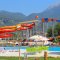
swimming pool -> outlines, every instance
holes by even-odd
[[[3,49],[8,50],[19,50],[19,48],[22,49],[26,50],[25,49],[29,46],[23,46],[19,47],[0,47],[0,50],[5,50]]]
[[[60,51],[60,46],[49,46],[48,51]]]
[[[60,51],[60,46],[49,46],[48,51]],[[19,50],[19,47],[0,47],[0,50],[5,50],[3,49],[8,50]],[[29,47],[27,46],[21,46],[20,49],[27,50],[25,49]]]

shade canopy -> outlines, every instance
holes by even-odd
[[[60,20],[56,20],[56,22],[60,22]]]
[[[56,21],[58,19],[56,18],[42,18],[42,22],[47,22]]]
[[[42,22],[51,22],[51,18],[42,18]]]

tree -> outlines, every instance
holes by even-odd
[[[57,30],[59,36],[60,34],[60,23],[59,23],[55,26],[55,30]]]
[[[57,23],[54,27],[54,36],[56,36],[60,35],[60,23]],[[47,35],[48,37],[52,37],[52,27],[50,27],[47,31]]]
[[[48,37],[52,37],[52,28],[50,27],[47,31],[47,35]]]

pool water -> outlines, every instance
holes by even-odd
[[[60,51],[60,46],[49,46],[48,50],[51,51]]]
[[[24,49],[24,50],[29,46],[23,46],[19,47],[0,47],[0,50],[5,50],[3,49],[8,50],[18,50],[20,47],[20,49]]]
[[[60,51],[60,46],[49,46],[48,51]],[[3,49],[8,50],[19,50],[19,49],[18,45],[17,47],[0,47],[0,50],[5,50]],[[20,46],[20,49],[27,50],[25,49],[29,47],[27,46]]]

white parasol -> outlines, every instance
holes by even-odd
[[[38,35],[35,35],[31,37],[28,39],[33,39],[33,40],[37,41],[41,40],[39,41],[46,41],[50,40],[46,37]]]

